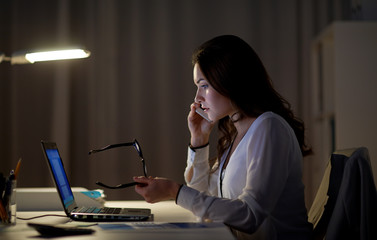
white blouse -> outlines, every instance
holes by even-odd
[[[270,112],[266,112],[258,117],[252,124],[230,157],[226,170],[223,174],[222,186],[220,186],[220,174],[227,152],[223,156],[216,171],[212,173],[208,162],[209,154],[209,147],[193,150],[189,148],[185,177],[187,185],[182,187],[177,198],[177,204],[191,211],[203,220],[207,220],[223,222],[231,227],[238,239],[308,239],[311,233],[312,226],[307,220],[307,213],[304,200],[304,186],[302,182],[302,154],[294,132],[287,122],[277,114]],[[187,181],[188,172],[193,167],[193,175],[191,181]]]

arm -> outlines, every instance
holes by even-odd
[[[252,211],[249,207],[245,202],[238,199],[228,199],[211,196],[192,188],[183,185],[178,194],[177,199],[177,204],[182,207],[191,211],[198,217],[199,217],[203,220],[207,220],[218,222],[222,222],[238,230],[245,232],[254,232],[255,230],[249,222],[255,222],[255,218]]]
[[[303,198],[303,186],[301,182],[301,172],[300,168],[301,152],[293,131],[287,131],[286,127],[267,120],[255,126],[256,130],[245,140],[242,153],[246,162],[245,170],[247,175],[246,184],[233,183],[230,187],[241,188],[241,194],[230,199],[215,197],[186,186],[182,186],[170,180],[157,178],[134,178],[135,181],[141,183],[134,188],[149,202],[154,202],[177,198],[177,204],[191,211],[197,216],[203,219],[222,222],[238,230],[250,233],[255,232],[268,216],[274,219],[270,224],[279,222],[280,225],[267,226],[268,230],[275,231],[277,226],[284,226],[288,223],[289,227],[298,226],[304,221],[300,218],[306,214]]]
[[[192,103],[190,108],[190,112],[187,119],[188,123],[188,127],[190,131],[191,137],[190,142],[190,146],[188,149],[187,159],[187,163],[184,175],[187,185],[201,191],[208,191],[208,187],[210,178],[209,153],[209,147],[208,145],[210,133],[213,128],[214,124],[209,122],[196,113],[196,109],[200,107],[200,104],[196,103]]]
[[[210,169],[208,160],[209,154],[209,146],[198,149],[192,150],[189,146],[188,150],[187,165],[184,174],[185,180],[188,186],[189,186],[200,191],[207,191],[209,182],[209,175]]]
[[[297,148],[299,154],[299,146],[292,147],[292,142],[295,138],[294,133],[288,135],[285,128],[269,120],[261,123],[251,136],[243,142],[242,148],[247,151],[240,151],[238,157],[245,159],[245,168],[247,177],[245,185],[239,186],[241,184],[233,182],[227,184],[231,188],[241,188],[241,194],[238,196],[233,196],[229,199],[208,196],[206,194],[184,186],[179,193],[177,203],[203,219],[210,219],[214,221],[221,221],[239,230],[250,233],[255,232],[268,216],[274,216],[278,210],[278,215],[289,216],[293,209],[281,207],[285,204],[278,205],[282,195],[291,195],[285,192],[291,166],[292,150]],[[300,182],[299,178],[294,180],[294,182]],[[288,198],[286,202],[293,202]],[[301,209],[297,205],[296,208]]]

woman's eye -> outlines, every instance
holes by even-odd
[[[208,88],[208,84],[204,84],[199,87],[203,88]]]

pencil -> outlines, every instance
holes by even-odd
[[[22,158],[21,157],[18,161],[15,171],[15,172],[14,174],[16,179],[18,176],[19,171],[21,163]]]
[[[9,219],[8,216],[8,214],[7,214],[2,202],[1,200],[0,203],[0,214],[1,220],[3,223],[7,223]]]

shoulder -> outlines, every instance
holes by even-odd
[[[290,161],[289,159],[301,159],[301,151],[298,144],[295,134],[293,130],[287,122],[279,115],[275,113],[271,112],[265,112],[258,117],[254,122],[250,128],[248,134],[246,138],[245,143],[250,155],[257,156],[260,157],[255,159],[266,159],[266,156],[269,156],[273,158],[268,158],[272,162],[276,159],[286,159]],[[292,157],[293,155],[298,157]]]
[[[295,134],[293,130],[287,122],[279,115],[275,113],[271,112],[266,112],[262,114],[253,122],[248,131],[245,138],[247,139],[248,144],[255,144],[259,145],[263,143],[269,145],[292,143],[296,138]]]
[[[279,129],[283,130],[284,129],[289,131],[291,130],[293,131],[290,126],[286,121],[286,120],[279,115],[275,113],[271,112],[266,112],[258,116],[258,117],[253,123],[250,127],[256,130],[261,128],[265,128],[278,130]]]

